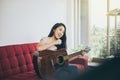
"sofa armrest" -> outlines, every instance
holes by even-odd
[[[79,58],[75,58],[74,60],[69,61],[69,63],[73,64],[77,64],[85,66],[83,67],[86,68],[88,67],[88,58],[82,57],[77,57]]]

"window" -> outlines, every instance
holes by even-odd
[[[109,19],[108,22],[108,27],[107,25],[108,29],[108,37],[109,41],[108,39],[109,43],[108,45],[109,49],[108,47],[108,53],[109,55],[113,55],[119,53],[120,53],[120,8],[119,1],[117,0],[109,0],[109,4],[108,19]]]
[[[105,56],[106,50],[106,36],[107,22],[107,18],[106,14],[107,10],[107,4],[106,0],[90,0],[89,3],[89,15],[90,19],[89,17],[90,29],[90,44],[92,47],[91,56],[94,57],[101,57]]]
[[[112,53],[110,53],[113,48],[115,48],[114,45],[111,45],[116,43],[111,43],[112,41],[113,36],[111,39],[110,35],[116,32],[113,32],[116,26],[118,27],[120,26],[120,23],[118,18],[117,23],[115,26],[115,16],[107,16],[107,12],[110,10],[112,10],[116,8],[119,8],[120,10],[120,6],[118,0],[90,0],[89,3],[89,21],[90,25],[89,23],[90,27],[90,44],[92,47],[91,56],[94,57],[104,57],[111,54]]]

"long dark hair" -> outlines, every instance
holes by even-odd
[[[66,26],[62,23],[57,23],[54,25],[53,26],[48,36],[48,37],[52,37],[54,33],[54,30],[59,27],[62,26],[65,28],[64,34],[63,35],[60,39],[62,40],[62,44],[60,45],[56,45],[57,49],[66,48],[67,48],[66,43]]]

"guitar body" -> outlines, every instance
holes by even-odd
[[[66,60],[65,62],[62,56],[66,56],[67,55],[67,51],[64,49],[59,49],[61,50],[54,51],[48,50],[40,51],[39,53],[39,57],[41,57],[43,58],[39,61],[38,66],[40,74],[44,79],[46,77],[47,78],[53,75],[53,74],[57,69],[58,65],[59,66],[64,66],[68,64]],[[59,62],[59,65],[58,64]]]

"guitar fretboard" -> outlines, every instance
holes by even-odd
[[[78,51],[78,52],[65,56],[64,55],[64,60],[67,60],[73,57],[80,55],[82,51]]]

